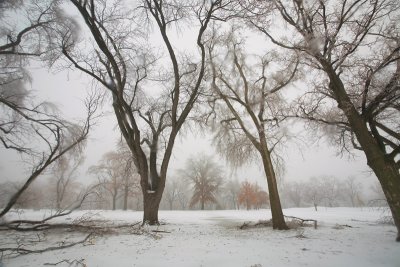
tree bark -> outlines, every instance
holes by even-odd
[[[394,222],[398,231],[396,241],[400,243],[400,175],[395,163],[385,158],[386,156],[378,150],[370,155],[366,155],[368,160],[368,164],[377,176],[387,200],[389,206],[393,217]]]
[[[143,204],[144,209],[143,220],[143,226],[144,224],[155,225],[159,225],[158,214],[159,207],[161,200],[162,193],[158,192],[151,193],[153,191],[150,191],[150,193],[146,190],[143,194]]]
[[[339,107],[344,113],[367,159],[367,164],[373,171],[377,177],[381,185],[391,211],[398,232],[396,241],[400,242],[400,174],[395,161],[387,156],[384,150],[377,142],[369,131],[366,122],[356,109],[350,99],[339,76],[335,72],[330,65],[324,64],[324,71],[328,74],[330,81],[330,88],[334,95]]]
[[[116,195],[113,195],[112,198],[112,210],[115,210],[116,208]]]
[[[273,166],[270,153],[268,151],[264,151],[261,154],[264,169],[267,179],[269,193],[272,218],[273,229],[283,230],[287,230],[289,229],[285,222],[280,200],[278,189],[275,172]]]
[[[129,189],[128,185],[125,185],[124,190],[124,197],[123,210],[127,210],[128,202],[128,195]]]
[[[140,173],[141,179],[141,183],[140,181],[143,197],[143,224],[154,225],[159,225],[158,214],[160,204],[164,190],[165,186],[165,176],[158,175],[156,172],[152,174],[151,182],[157,185],[156,189],[149,183],[149,179],[148,174],[152,172],[143,171],[145,172]],[[157,161],[153,161],[154,165]]]

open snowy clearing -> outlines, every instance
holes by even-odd
[[[284,209],[285,215],[318,220],[318,228],[307,227],[285,231],[275,231],[268,227],[240,230],[239,226],[246,222],[270,219],[270,210],[236,211],[160,211],[159,217],[163,223],[161,226],[153,227],[146,226],[142,234],[127,231],[90,238],[85,242],[70,248],[42,253],[25,255],[14,258],[3,257],[0,266],[9,267],[14,266],[115,266],[240,266],[244,267],[277,266],[350,266],[354,267],[383,266],[393,267],[400,266],[400,243],[395,242],[396,230],[394,226],[378,223],[383,214],[380,209],[364,208],[320,208],[317,213],[311,208]],[[39,237],[34,233],[0,232],[0,248],[11,247],[19,244],[24,248],[35,249],[59,245],[83,239],[87,234],[57,230]],[[142,216],[142,212],[122,211],[78,211],[69,216],[58,219],[58,221],[69,222],[82,217],[119,224],[139,222]],[[21,218],[42,219],[44,211],[30,211],[26,210],[21,213],[12,213],[7,216],[8,220]],[[35,240],[40,238],[41,242],[33,242],[32,246],[24,246],[24,240]],[[77,260],[71,265],[68,262]]]

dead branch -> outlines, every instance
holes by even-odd
[[[239,227],[240,230],[248,229],[249,228],[268,227],[272,227],[272,220],[261,220],[255,223],[253,222],[245,222],[240,226]],[[308,226],[306,223],[308,222],[312,222],[315,230],[316,228],[317,230],[317,220],[309,219],[304,219],[292,216],[283,216],[287,219],[291,219],[294,223],[296,226],[297,227],[290,227],[289,223],[288,226],[291,228],[303,227]]]
[[[31,222],[29,221],[19,221],[2,224],[0,224],[0,231],[11,230],[22,232],[35,231],[40,231],[56,229],[64,229],[72,231],[86,232],[90,232],[98,234],[104,234],[113,232],[114,229],[131,228],[141,223],[137,222],[132,224],[125,224],[106,226],[108,225],[100,225],[101,222],[94,220],[88,220],[86,221],[82,221],[75,223],[48,223],[36,224],[36,221]],[[30,226],[31,224],[35,224],[34,226]]]
[[[359,227],[354,227],[350,225],[344,224],[337,224],[331,228],[338,230],[341,230],[345,228],[357,228]]]
[[[270,220],[261,220],[255,223],[249,222],[245,222],[238,228],[241,230],[247,229],[250,228],[268,227],[272,227],[272,221]]]
[[[249,224],[250,224],[250,222],[246,222],[248,223],[244,222],[239,228],[241,230],[248,228]]]
[[[295,236],[291,236],[293,239],[293,237],[296,238],[302,239],[309,238],[305,236],[304,233],[304,229],[302,228],[300,228]]]
[[[161,233],[172,233],[169,231],[157,230],[153,230],[150,232]]]
[[[63,259],[65,260],[60,261],[56,263],[44,263],[44,265],[55,266],[59,264],[64,262],[69,264],[70,267],[72,265],[75,264],[75,266],[81,265],[82,266],[86,266],[84,262],[85,260],[86,259],[75,260],[77,259],[70,261],[72,260]]]
[[[292,216],[288,216],[284,215],[285,218],[292,219],[292,221],[295,221],[298,225],[302,227],[305,226],[307,226],[303,223],[309,222],[313,222],[314,228],[315,229],[317,229],[317,220],[311,219],[304,219]]]
[[[50,230],[55,230],[64,229],[67,231],[71,231],[84,233],[88,233],[84,239],[79,241],[67,244],[63,241],[60,246],[49,247],[42,249],[28,249],[23,247],[35,243],[39,243],[43,241],[37,233],[38,240],[31,241],[24,240],[24,242],[18,242],[15,247],[8,247],[0,248],[0,254],[10,257],[17,257],[21,255],[32,254],[36,254],[61,249],[69,248],[76,245],[86,243],[91,244],[90,237],[99,236],[110,234],[115,234],[123,233],[141,235],[147,235],[155,239],[160,239],[161,236],[150,232],[163,232],[167,233],[167,231],[156,230],[150,231],[144,229],[140,226],[141,222],[137,222],[132,224],[106,225],[104,221],[92,220],[83,220],[78,223],[80,224],[75,223],[67,224],[68,223],[49,224],[49,223],[31,226],[20,225],[13,226],[8,224],[2,225],[4,230],[24,232],[35,231],[40,231],[46,234]],[[46,265],[57,265],[63,261],[54,264],[50,263]]]
[[[85,238],[79,241],[59,246],[49,247],[42,249],[34,250],[22,248],[23,244],[15,248],[0,248],[0,252],[3,254],[5,252],[10,252],[11,254],[16,253],[15,257],[16,256],[30,254],[38,254],[46,252],[51,251],[69,248],[75,246],[79,244],[82,244],[88,241],[89,239],[94,233],[89,233]]]

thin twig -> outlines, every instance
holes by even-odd
[[[11,252],[15,252],[19,254],[17,256],[21,255],[32,254],[39,254],[45,252],[63,249],[69,248],[79,244],[85,243],[94,233],[92,233],[94,232],[90,233],[82,240],[65,245],[63,245],[55,247],[50,247],[42,249],[37,250],[25,249],[20,247],[14,248],[0,248],[0,252],[2,252],[2,253],[7,251]]]
[[[69,266],[70,266],[75,263],[77,265],[79,264],[83,266],[86,266],[84,262],[85,259],[77,260],[76,259],[72,261],[70,260],[65,259],[56,263],[44,263],[44,265],[56,266],[57,265],[64,262],[69,264]]]

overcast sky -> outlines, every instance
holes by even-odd
[[[332,175],[342,178],[349,176],[355,176],[370,182],[376,179],[367,167],[365,158],[363,154],[356,152],[354,160],[346,155],[342,157],[336,155],[337,149],[333,147],[329,147],[322,141],[313,145],[307,144],[299,147],[291,143],[287,144],[287,148],[284,155],[286,170],[284,177],[286,181],[304,180],[313,176]],[[44,69],[31,69],[32,83],[28,87],[32,89],[34,95],[38,95],[41,99],[56,103],[62,112],[69,118],[82,118],[83,106],[83,100],[88,90],[91,86],[90,80],[83,74],[67,71],[51,73]],[[97,163],[103,154],[114,149],[119,135],[114,116],[112,113],[100,119],[90,134],[90,138],[86,150],[86,160],[80,175],[84,180],[88,176],[85,172],[88,167]],[[210,141],[210,135],[201,135],[193,136],[190,132],[187,136],[178,138],[171,161],[169,175],[173,175],[175,170],[183,167],[185,160],[189,157],[194,156],[198,153],[215,154]],[[1,148],[0,153],[2,159],[0,167],[2,175],[1,179],[22,179],[22,170],[16,156]],[[242,181],[246,179],[256,181],[261,185],[267,183],[260,164],[251,164],[238,170],[232,175]],[[174,34],[172,41],[177,48],[187,51],[191,49],[195,34],[189,29],[181,28],[179,34]],[[267,49],[261,37],[254,37],[247,41],[249,50],[254,53],[258,53]],[[152,37],[153,44],[161,41],[157,35]],[[223,163],[220,157],[215,155],[215,159]],[[226,176],[231,175],[232,171],[227,169]],[[110,109],[105,108],[105,112]]]
[[[285,181],[305,180],[313,176],[333,175],[342,178],[349,176],[355,176],[369,183],[376,179],[367,166],[365,158],[362,153],[355,152],[355,157],[350,157],[346,154],[342,157],[337,155],[337,148],[328,146],[323,140],[313,144],[309,143],[300,146],[294,143],[287,143],[283,156],[285,160],[285,172],[283,177]],[[87,91],[91,86],[90,82],[81,74],[70,72],[50,73],[44,69],[33,69],[32,74],[33,80],[29,88],[43,100],[54,102],[65,116],[69,118],[82,118],[84,110],[83,101]],[[100,118],[90,134],[89,140],[86,150],[86,159],[81,171],[80,179],[90,179],[85,172],[88,167],[98,162],[103,154],[114,149],[119,136],[119,130],[116,126],[114,115],[111,111],[107,116]],[[217,155],[211,144],[211,135],[193,134],[189,132],[184,136],[180,136],[177,140],[170,166],[169,175],[173,176],[175,170],[183,167],[186,159],[199,153],[214,155],[215,160],[224,165],[223,158]],[[261,185],[267,183],[260,164],[255,163],[247,165],[235,171],[226,168],[226,177],[236,177],[240,180],[246,180],[256,181]],[[23,178],[17,156],[12,156],[2,148],[1,153],[2,160],[1,167],[2,178],[15,179]],[[10,164],[6,163],[5,159],[12,159]],[[110,107],[104,107],[103,111],[107,111]]]

